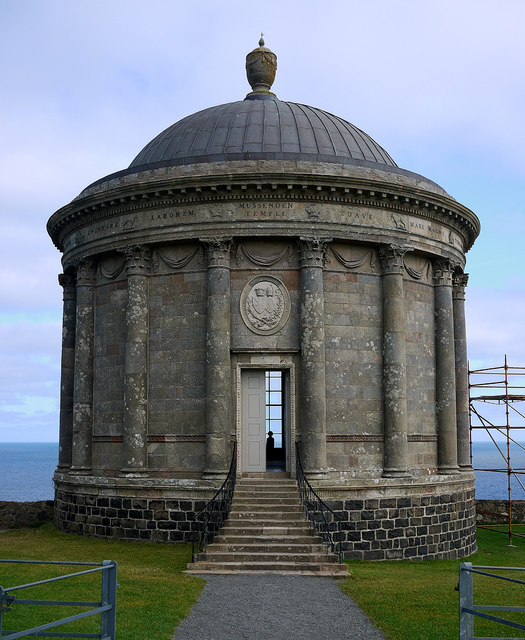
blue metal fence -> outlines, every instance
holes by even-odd
[[[492,571],[525,571],[525,568],[488,566],[475,566],[468,562],[461,564],[459,568],[459,614],[460,640],[497,640],[493,637],[482,637],[474,636],[474,620],[475,616],[493,621],[500,624],[517,629],[525,630],[525,625],[510,621],[503,618],[485,613],[483,611],[525,612],[525,607],[494,605],[474,605],[473,598],[473,573],[504,581],[525,585],[525,581],[512,578],[494,573]],[[519,639],[505,636],[505,640],[517,640]]]
[[[107,560],[100,563],[36,561],[8,560],[0,560],[0,563],[82,566],[89,566],[93,568],[29,583],[6,588],[0,587],[0,638],[12,640],[28,636],[74,638],[96,638],[100,640],[115,640],[116,632],[116,602],[117,580],[117,562]],[[101,572],[101,598],[99,602],[49,600],[21,599],[12,593],[22,589],[64,580],[97,572]],[[3,615],[12,610],[14,605],[28,605],[92,607],[87,611],[25,630],[11,630],[3,629]],[[52,632],[48,630],[70,622],[89,617],[100,614],[100,633],[96,634],[91,633],[59,632]]]

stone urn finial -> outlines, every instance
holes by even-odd
[[[269,49],[265,45],[262,32],[259,42],[259,47],[250,52],[246,57],[246,71],[248,81],[252,88],[252,92],[248,93],[246,99],[263,99],[267,96],[272,97],[276,97],[270,90],[275,78],[277,66],[277,56]]]

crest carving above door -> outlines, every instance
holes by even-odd
[[[255,333],[261,335],[268,335],[276,333],[285,326],[290,314],[290,297],[287,289],[282,282],[274,277],[265,275],[253,278],[246,284],[241,294],[240,303],[240,309],[243,320],[248,328]]]

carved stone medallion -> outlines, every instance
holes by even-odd
[[[240,303],[241,315],[247,327],[256,334],[263,335],[269,335],[277,332],[287,323],[290,312],[290,297],[287,288],[276,278],[264,275],[253,278],[246,284],[241,294]]]

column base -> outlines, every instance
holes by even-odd
[[[438,473],[442,475],[452,474],[456,474],[460,473],[460,469],[457,465],[455,466],[447,466],[439,467],[438,469]]]
[[[228,470],[221,471],[215,470],[205,470],[202,477],[204,480],[215,481],[219,481],[222,483],[226,478],[228,474]]]
[[[129,476],[143,476],[148,474],[148,470],[140,467],[139,468],[133,467],[123,467],[125,468],[121,468],[120,472],[124,475]]]
[[[473,468],[471,464],[464,464],[466,465],[460,464],[459,467],[459,471],[462,472],[472,472],[473,470]]]
[[[72,465],[69,469],[70,472],[76,475],[91,475],[92,469],[91,467],[78,466],[74,466]]]
[[[304,474],[308,480],[308,481],[315,480],[322,480],[326,478],[326,474],[327,474],[326,470],[320,469],[316,470],[304,470]]]
[[[406,469],[384,468],[383,471],[382,476],[385,477],[400,478],[404,478],[411,477],[411,474],[408,473]]]

